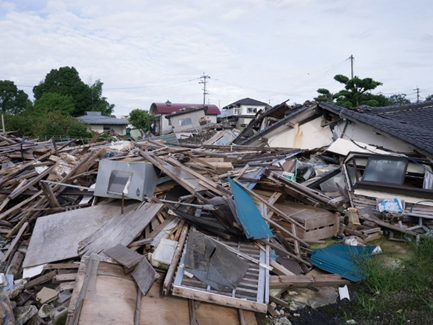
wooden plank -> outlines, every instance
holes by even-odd
[[[37,277],[30,281],[25,284],[24,288],[27,289],[33,288],[35,286],[44,283],[53,279],[57,272],[56,271],[52,271],[50,272],[45,274]]]
[[[28,222],[25,222],[20,229],[17,235],[11,243],[9,248],[3,257],[1,261],[3,262],[7,262],[6,261],[10,255],[14,250],[24,232],[28,226]]]
[[[195,301],[190,299],[188,301],[189,316],[190,320],[189,324],[192,325],[197,325],[196,314],[196,312]]]
[[[155,239],[153,238],[147,238],[140,240],[132,242],[132,243],[127,246],[129,247],[137,247],[142,246],[148,244],[149,244]]]
[[[41,190],[29,198],[20,202],[13,207],[0,214],[0,220],[2,220],[6,218],[8,216],[20,209],[25,205],[28,203],[33,201],[39,197],[44,192]]]
[[[132,276],[143,294],[145,296],[153,284],[159,277],[158,273],[153,269],[152,265],[148,262],[147,258],[143,257],[133,273]]]
[[[100,259],[96,254],[92,254],[89,259],[88,265],[82,286],[78,297],[77,302],[71,322],[71,325],[77,325],[79,321],[81,311],[83,304],[84,299],[86,295],[86,292],[90,282],[95,282],[97,275],[97,270],[99,265]]]
[[[234,298],[212,293],[197,290],[189,288],[182,287],[174,285],[173,288],[173,294],[179,296],[190,299],[193,299],[231,307],[249,310],[256,312],[265,313],[267,312],[267,305],[265,304]]]
[[[75,285],[75,281],[70,281],[72,282],[61,282],[58,287],[57,287],[59,291],[72,290],[74,289]]]
[[[181,235],[168,271],[167,271],[163,285],[163,289],[162,291],[164,296],[168,294],[172,283],[177,265],[178,264],[181,257],[183,248],[188,232],[189,227],[188,225],[184,225],[182,230]]]
[[[338,286],[350,283],[350,281],[344,279],[337,275],[298,275],[276,276],[270,276],[270,280],[269,285],[270,289],[297,287],[309,287],[332,286]]]
[[[14,279],[19,278],[18,275],[21,269],[21,265],[24,258],[24,254],[18,251],[14,254],[14,255],[12,259],[8,268],[7,274],[8,274],[14,275]]]
[[[123,265],[127,268],[131,268],[135,266],[142,260],[143,256],[125,246],[119,244],[109,249],[105,250],[103,252],[112,258],[119,263]]]
[[[139,325],[140,317],[140,310],[142,297],[142,293],[141,290],[137,290],[137,294],[136,307],[134,315],[134,325]]]
[[[77,274],[75,273],[68,273],[66,274],[57,274],[54,278],[54,282],[64,282],[75,281],[77,276]]]
[[[118,215],[107,222],[96,232],[80,242],[78,252],[81,254],[100,253],[107,247],[112,247],[118,244],[121,244],[127,246],[133,241],[151,221],[158,212],[164,206],[161,204],[151,202],[142,205],[134,211],[127,215]]]
[[[12,200],[19,196],[20,195],[26,190],[30,187],[34,185],[44,178],[47,175],[55,168],[55,166],[51,166],[45,170],[40,174],[36,177],[35,177],[26,184],[19,189],[20,190],[17,189],[11,193],[8,197],[8,198]]]
[[[161,289],[162,282],[157,280],[149,291],[147,295],[142,297],[140,316],[140,325],[152,325],[156,324],[160,325],[189,324],[188,300],[170,295],[166,296],[162,296]],[[211,303],[200,302],[199,304],[195,304],[196,310],[196,320],[198,324],[203,325],[226,324],[235,325],[239,324],[238,309],[218,305]],[[244,310],[243,313],[246,325],[257,325],[254,312]]]
[[[285,308],[290,309],[290,305],[286,302],[285,301],[274,296],[270,295],[269,297],[269,301],[272,302],[273,302]]]
[[[278,275],[295,275],[294,273],[287,269],[283,266],[277,262],[271,259],[270,260],[270,266],[274,267],[273,268],[272,272],[273,272]]]
[[[40,184],[42,189],[44,193],[48,199],[52,207],[60,207],[60,205],[57,199],[52,190],[50,185],[44,182],[41,182]]]
[[[80,266],[80,264],[72,263],[60,263],[56,264],[52,263],[54,264],[48,264],[44,265],[43,269],[78,269]]]

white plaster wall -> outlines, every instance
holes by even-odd
[[[126,133],[126,125],[90,125],[91,130],[92,130],[96,132],[103,133],[104,131],[104,126],[109,127],[109,128],[114,130],[117,133],[121,135],[127,134]]]
[[[217,123],[217,115],[206,115],[207,120],[211,121],[209,122],[212,123]]]
[[[199,110],[201,111],[191,112],[187,114],[183,114],[176,116],[171,117],[171,123],[173,127],[174,125],[174,132],[180,132],[184,130],[195,128],[200,126],[199,121],[199,119],[205,116],[203,110]],[[187,118],[191,118],[191,124],[182,126],[179,125],[179,121]]]
[[[169,120],[166,118],[165,117],[166,114],[162,114],[161,117],[161,133],[162,135],[167,134],[173,132],[173,129],[171,125],[169,125]]]
[[[399,140],[391,138],[375,133],[371,127],[366,126],[353,123],[348,125],[344,133],[343,138],[345,139],[364,142],[364,143],[373,145],[377,147],[383,147],[395,151],[405,152],[409,152],[413,151],[410,147],[406,145]],[[342,132],[344,128],[346,122],[342,122],[334,128],[334,131],[338,137],[341,137]]]
[[[310,149],[319,148],[323,146],[330,145],[332,142],[332,132],[329,126],[321,127],[321,123],[322,117],[319,117],[311,121],[300,126],[296,123],[294,128],[289,128],[284,131],[269,138],[268,141],[270,147],[282,147],[306,149]]]
[[[90,125],[90,129],[93,131],[100,133],[104,132],[103,125]]]

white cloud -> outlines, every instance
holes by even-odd
[[[135,108],[149,108],[150,103],[164,101],[201,103],[203,90],[198,79],[204,72],[211,76],[208,86],[210,102],[224,106],[245,96],[276,104],[290,98],[292,102],[302,102],[317,95],[316,90],[322,87],[337,91],[340,85],[332,79],[336,73],[350,75],[350,63],[347,59],[352,53],[355,58],[355,73],[361,77],[371,77],[384,83],[380,90],[384,92],[403,92],[419,85],[427,95],[433,92],[431,80],[433,65],[432,20],[433,4],[426,0],[413,3],[389,1],[377,1],[261,0],[227,1],[168,0],[163,2],[127,0],[121,2],[93,1],[26,1],[0,2],[0,35],[3,43],[8,45],[0,48],[1,69],[0,80],[11,79],[30,95],[32,87],[41,81],[50,70],[65,66],[73,66],[78,70],[83,81],[89,84],[99,78],[104,84],[104,96],[116,106],[115,114],[125,115]]]

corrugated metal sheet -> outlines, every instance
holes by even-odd
[[[250,196],[245,190],[235,183],[228,177],[234,198],[238,218],[242,225],[244,231],[247,238],[260,239],[274,237],[269,227],[266,223],[263,217]]]
[[[363,274],[362,270],[356,262],[357,259],[365,258],[370,256],[376,246],[351,246],[339,244],[333,244],[321,249],[315,249],[311,252],[311,256],[310,260],[313,265],[325,271],[339,275],[344,278],[357,282],[363,278]]]

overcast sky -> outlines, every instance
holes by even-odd
[[[317,88],[327,88],[333,92],[340,90],[340,84],[333,80],[334,74],[350,75],[350,55],[354,56],[354,73],[361,78],[370,77],[384,84],[376,90],[385,94],[406,93],[411,100],[416,100],[415,88],[419,87],[421,97],[433,94],[433,1],[429,0],[243,0],[173,0],[157,1],[135,0],[111,1],[90,0],[50,1],[0,0],[0,80],[11,80],[32,98],[32,90],[51,70],[66,66],[75,67],[84,83],[91,84],[99,78],[104,84],[103,92],[109,103],[115,104],[115,115],[126,115],[134,108],[149,109],[152,102],[203,103],[203,85],[198,83],[203,73],[209,76],[206,102],[223,107],[239,99],[247,97],[275,105],[290,98],[290,103],[300,103],[317,96]]]

